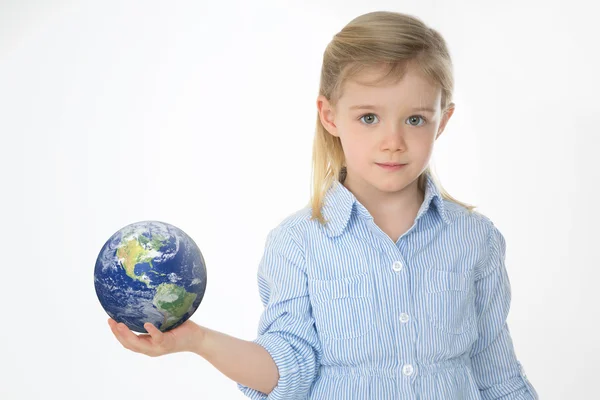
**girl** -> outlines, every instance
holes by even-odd
[[[454,112],[452,64],[444,39],[417,18],[394,12],[373,12],[355,18],[334,37],[324,53],[317,107],[318,114],[313,153],[313,191],[310,205],[294,213],[269,232],[258,272],[258,287],[264,307],[255,341],[240,340],[189,321],[164,334],[151,324],[145,324],[149,334],[137,336],[124,325],[108,320],[115,337],[128,349],[153,356],[182,351],[196,352],[233,380],[245,395],[253,399],[462,399],[539,399],[516,357],[507,323],[511,294],[505,263],[505,239],[491,220],[442,190],[428,165],[434,144]]]

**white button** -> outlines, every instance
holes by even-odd
[[[394,262],[392,267],[394,271],[398,272],[402,270],[403,266],[403,264],[399,261],[395,261],[397,262]]]
[[[407,376],[408,376],[412,375],[413,371],[413,366],[409,364],[408,364],[404,366],[402,372]]]
[[[405,323],[409,321],[409,315],[406,313],[401,313],[400,316],[400,321],[403,323]]]

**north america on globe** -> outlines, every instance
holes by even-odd
[[[133,331],[145,333],[144,323],[149,322],[164,332],[177,327],[187,320],[195,312],[203,298],[206,287],[206,268],[203,256],[195,242],[182,230],[172,225],[157,221],[143,221],[128,225],[116,232],[106,241],[97,258],[94,273],[94,280],[96,293],[101,304],[110,317],[119,322],[123,322]]]

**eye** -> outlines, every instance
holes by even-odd
[[[367,125],[374,125],[374,118],[378,118],[375,114],[371,113],[367,114],[365,114],[358,118],[362,121]],[[423,123],[419,125],[415,125],[411,123],[408,123],[412,126],[417,126],[415,127],[421,126],[427,121],[423,116],[419,115],[414,115],[410,117],[409,116],[408,121],[417,121],[417,124],[420,118],[423,122]]]
[[[423,120],[425,123],[426,121],[426,120],[423,116],[419,115],[414,115],[408,118],[409,122],[410,120],[414,120],[419,118]],[[413,126],[422,126],[420,125],[414,125],[410,124]]]
[[[370,114],[364,114],[363,116],[359,117],[359,120],[361,120],[366,117],[376,117],[376,115],[372,113],[368,113]],[[367,121],[366,125],[373,125],[372,123],[368,123]]]

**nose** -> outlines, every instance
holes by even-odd
[[[382,142],[382,149],[389,151],[396,151],[405,149],[406,145],[405,140],[405,133],[400,125],[393,125],[388,129],[384,130],[384,136]]]

